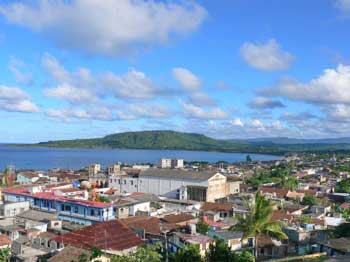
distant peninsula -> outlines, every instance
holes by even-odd
[[[84,139],[62,140],[42,142],[34,144],[23,144],[15,146],[55,147],[58,148],[87,148],[132,149],[147,149],[170,150],[188,150],[209,151],[228,152],[251,153],[276,154],[277,155],[296,152],[350,152],[350,138],[312,139],[273,138],[248,139],[236,140],[223,140],[211,138],[202,134],[180,132],[165,130],[156,130],[152,131],[127,132],[108,135],[101,138]]]

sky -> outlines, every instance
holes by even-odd
[[[293,137],[298,138],[350,137],[350,0],[216,0],[103,0],[42,0],[32,1],[0,0],[0,143],[35,142],[62,139],[101,137],[111,133],[146,130],[171,130],[200,133],[217,138]]]

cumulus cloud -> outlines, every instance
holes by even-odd
[[[170,96],[174,94],[174,90],[168,88],[164,88],[157,85],[149,78],[142,72],[132,69],[130,69],[125,75],[119,76],[111,72],[105,73],[100,76],[100,81],[105,90],[113,93],[117,97],[125,98],[142,99],[150,99],[159,96]]]
[[[70,108],[57,109],[53,109],[51,108],[46,110],[46,115],[51,118],[56,119],[65,120],[63,121],[68,121],[71,119],[98,120],[107,121],[113,120],[112,112],[107,108],[103,107],[93,107],[88,109],[88,110],[78,108],[74,108],[68,107]]]
[[[25,92],[19,88],[17,87],[11,87],[0,85],[0,110],[2,110],[10,112],[25,112],[23,113],[37,112],[40,110],[39,109],[31,100],[30,96]]]
[[[306,102],[316,104],[350,104],[350,66],[339,65],[336,69],[327,69],[318,77],[313,79],[307,83],[303,83],[292,79],[282,79],[273,87],[259,91],[260,94],[268,96],[273,96],[284,97],[293,100]]]
[[[286,106],[281,102],[279,100],[275,100],[265,97],[255,97],[249,102],[249,106],[252,108],[257,109],[267,109],[282,108]]]
[[[153,45],[165,44],[175,35],[183,36],[197,29],[206,17],[207,13],[203,7],[193,1],[182,1],[178,3],[170,1],[117,0],[74,0],[70,1],[60,0],[53,1],[47,0],[43,0],[35,2],[30,1],[24,2],[15,2],[0,5],[0,11],[10,23],[29,28],[36,32],[44,34],[58,46],[67,49],[74,49],[81,50],[87,53],[100,54],[112,56],[129,54]]]
[[[335,0],[335,4],[334,4],[337,9],[342,12],[345,13],[350,11],[350,0]]]
[[[197,91],[199,92],[193,92],[193,93],[189,95],[189,102],[198,106],[211,106],[216,105],[216,101],[210,96],[207,94],[203,92]]]
[[[313,119],[317,119],[318,117],[315,115],[311,113],[307,112],[303,112],[295,113],[286,112],[282,114],[279,119],[285,121],[293,123],[293,122],[306,121]]]
[[[153,104],[130,104],[125,108],[121,111],[116,112],[118,119],[123,120],[132,120],[142,118],[155,118],[159,119],[162,118],[171,117],[171,113],[169,109],[165,106],[161,104],[151,103]]]
[[[282,50],[280,46],[275,39],[271,39],[266,43],[260,44],[256,44],[248,42],[244,43],[240,50],[240,54],[244,61],[253,67],[260,70],[265,71],[272,71],[285,70],[289,68],[295,58],[292,54]]]
[[[80,88],[78,88],[66,83],[63,83],[54,88],[50,88],[45,90],[44,92],[46,96],[58,98],[69,102],[75,104],[81,104],[92,103],[97,101],[96,95],[92,92],[86,89]]]
[[[327,119],[330,121],[345,122],[349,122],[350,120],[350,105],[338,104],[337,105],[333,105],[322,107],[321,106],[321,110],[325,113],[326,113]]]
[[[234,126],[236,126],[243,127],[244,125],[240,118],[237,118],[233,119],[230,123]]]
[[[180,83],[181,86],[186,89],[192,91],[197,90],[201,87],[202,83],[202,82],[197,76],[187,69],[178,67],[179,68],[174,68],[172,71],[173,78]]]
[[[56,85],[45,90],[47,96],[59,98],[67,101],[71,103],[82,104],[86,104],[98,101],[101,98],[112,95],[117,98],[124,99],[151,99],[157,97],[162,97],[171,96],[176,94],[176,90],[160,86],[153,82],[145,73],[132,69],[122,75],[118,75],[112,72],[107,72],[92,74],[90,70],[86,68],[79,68],[75,71],[70,72],[55,58],[49,54],[45,54],[42,61],[44,68],[48,71]]]
[[[14,57],[11,57],[9,65],[9,69],[13,74],[16,82],[20,84],[29,85],[33,84],[34,81],[33,80],[32,74],[29,72],[25,71],[26,67],[25,63],[22,61]]]
[[[228,114],[224,111],[221,109],[217,107],[211,108],[207,110],[203,109],[204,108],[189,103],[185,103],[181,102],[181,104],[184,115],[190,118],[203,119],[226,119],[228,118]]]

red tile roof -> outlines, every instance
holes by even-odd
[[[3,192],[11,193],[16,194],[38,198],[42,198],[43,199],[60,201],[73,203],[85,206],[89,206],[99,208],[103,208],[112,206],[112,203],[96,202],[98,201],[80,200],[74,199],[67,197],[60,196],[56,196],[51,192],[45,192],[33,193],[35,194],[30,193],[27,187],[13,187],[11,188],[6,188]]]
[[[173,224],[166,223],[162,223],[159,218],[155,217],[145,216],[134,216],[136,217],[131,217],[119,220],[126,224],[131,228],[134,229],[141,229],[145,230],[145,233],[156,235],[160,235],[162,234],[162,230],[172,230],[177,228],[177,226]]]
[[[289,191],[288,189],[279,188],[271,187],[260,187],[259,189],[262,193],[263,194],[269,193],[272,194],[274,193],[278,198],[282,198],[286,197],[286,196]]]
[[[186,221],[194,219],[195,217],[189,214],[181,213],[180,214],[174,215],[169,215],[162,218],[162,220],[168,223],[177,223],[186,222]]]
[[[3,234],[1,234],[0,237],[0,247],[2,246],[11,245],[11,241],[9,237],[7,235]]]
[[[216,203],[206,202],[202,205],[201,210],[204,211],[218,211],[216,212],[223,211],[228,212],[233,210],[233,204],[227,203]]]
[[[318,191],[309,189],[307,190],[297,190],[297,192],[302,193],[304,193],[306,195],[311,195],[316,196],[317,192]]]
[[[143,245],[144,244],[143,240],[136,235],[126,224],[118,220],[109,221],[88,226],[61,236],[54,237],[52,240],[67,245],[71,245],[75,247],[87,249],[89,250],[94,247],[104,250],[115,250],[120,251]]]
[[[347,202],[343,202],[345,203],[342,203],[339,207],[343,209],[350,209],[350,204]]]

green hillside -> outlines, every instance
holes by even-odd
[[[283,144],[278,144],[265,141],[237,140],[220,140],[211,138],[201,134],[174,132],[176,131],[141,131],[139,132],[127,132],[108,135],[102,138],[66,140],[42,142],[37,144],[25,145],[29,146],[56,147],[69,148],[109,148],[132,149],[160,149],[212,151],[229,152],[258,153],[277,154],[281,154],[293,152],[350,152],[350,144],[346,143],[321,143]]]

